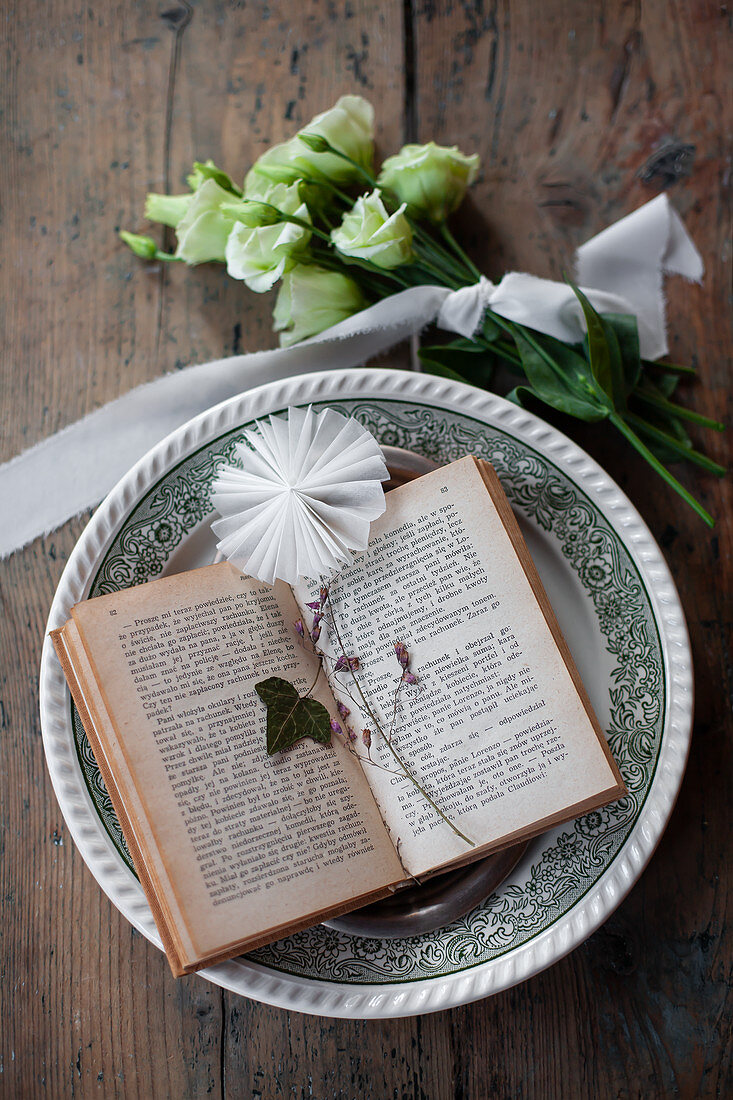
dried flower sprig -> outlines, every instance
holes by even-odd
[[[402,775],[413,784],[422,796],[460,839],[472,847],[476,846],[444,812],[412,772],[394,743],[394,734],[399,692],[403,684],[417,684],[417,678],[409,671],[410,655],[404,642],[394,642],[394,650],[402,671],[395,690],[392,720],[390,730],[386,730],[376,711],[376,706],[368,697],[363,681],[356,673],[361,669],[358,657],[348,655],[340,633],[328,586],[322,585],[321,591],[326,593],[320,608],[329,612],[329,620],[340,653],[333,665],[332,673],[348,673],[360,708],[372,724],[373,728],[367,727],[362,730],[362,742],[368,750],[367,758],[359,757],[371,764],[376,764],[371,755],[372,740],[374,731],[382,739],[398,766]],[[353,747],[357,737],[351,725],[345,722],[345,735],[338,722],[338,731],[355,754],[361,756]],[[337,705],[340,717],[345,720],[350,714],[350,710],[340,701]],[[328,659],[326,653],[313,646],[322,663]],[[333,720],[330,727],[335,728]]]

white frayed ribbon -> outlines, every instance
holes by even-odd
[[[96,504],[143,454],[173,430],[207,408],[258,385],[307,372],[358,366],[433,323],[468,338],[475,333],[487,308],[502,316],[568,342],[579,342],[586,331],[579,305],[569,285],[512,271],[496,284],[482,277],[477,284],[455,291],[439,286],[420,286],[395,294],[313,338],[290,348],[234,356],[176,371],[133,390],[0,466],[0,557],[4,557],[92,505]],[[576,278],[598,311],[634,313],[638,319],[642,357],[653,360],[667,353],[663,276],[671,272],[699,282],[703,273],[702,260],[679,217],[662,194],[580,246],[576,255]]]

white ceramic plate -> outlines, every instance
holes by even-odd
[[[468,386],[420,374],[366,368],[310,374],[260,387],[203,413],[153,448],[115,487],[92,518],[69,559],[50,611],[49,630],[61,625],[75,601],[211,561],[214,554],[209,493],[215,468],[229,457],[242,425],[291,405],[331,406],[360,418],[384,444],[402,446],[444,463],[469,452],[490,459],[501,477],[628,787],[629,797],[539,837],[499,891],[465,918],[443,929],[413,939],[385,941],[354,937],[320,926],[200,973],[228,989],[280,1007],[323,1015],[355,1018],[400,1016],[449,1008],[512,986],[560,959],[599,927],[638,879],[665,827],[681,782],[689,745],[692,716],[692,669],[686,626],[674,585],[657,545],[632,505],[601,468],[572,442],[539,419],[500,398]],[[41,716],[48,767],[68,829],[99,885],[133,925],[159,947],[160,941],[58,663],[47,638],[41,670]]]

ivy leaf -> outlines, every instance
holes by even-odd
[[[301,697],[293,685],[285,679],[273,676],[255,685],[255,689],[267,708],[267,754],[271,755],[288,748],[305,736],[324,744],[330,744],[331,737],[330,716],[325,706],[314,699]]]

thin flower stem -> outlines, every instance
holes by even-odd
[[[393,710],[389,733],[390,739],[393,736],[396,723],[398,700],[403,681],[402,677],[400,677],[395,690],[394,697]]]
[[[438,280],[440,285],[447,286],[453,289],[459,289],[461,284],[452,276],[434,266],[425,256],[421,256],[418,250],[416,254],[418,258],[416,262],[412,265],[414,269],[420,269],[428,276]]]
[[[611,413],[610,420],[632,445],[647,461],[652,467],[689,505],[708,526],[714,527],[714,521],[712,517],[665,467],[648,448],[621,416],[616,413]]]
[[[641,389],[635,389],[633,396],[646,404],[675,416],[717,431],[725,431],[725,425],[685,407],[669,401],[664,398],[648,393]]]
[[[331,246],[331,240],[329,235],[318,228],[310,222],[292,215],[285,214],[281,211],[278,211],[284,221],[297,225],[311,232],[326,242]],[[266,206],[271,204],[262,204]]]
[[[692,375],[696,375],[697,371],[695,367],[687,365],[682,365],[662,362],[655,360],[642,360],[644,366],[656,368],[662,371]]]
[[[466,266],[469,271],[477,281],[481,278],[481,273],[462,248],[455,239],[446,222],[443,222],[441,226],[441,233],[443,237],[456,254]]]
[[[314,679],[311,685],[306,693],[305,692],[306,698],[310,696],[316,685],[320,676],[322,670],[322,664],[323,663],[319,662],[317,671]]]
[[[411,222],[413,233],[422,246],[438,261],[450,269],[456,278],[460,279],[462,283],[467,283],[467,274],[470,282],[471,273],[467,271],[464,264],[460,263],[453,255],[445,249],[426,231],[417,223]]]
[[[329,181],[317,179],[310,177],[300,177],[303,181],[311,185],[321,187],[329,191],[341,200],[350,209],[353,205],[354,199]]]
[[[471,847],[475,847],[475,843],[462,832],[445,814],[413,775],[394,747],[390,739],[385,733],[380,722],[366,698],[354,671],[349,664],[348,669],[350,673],[355,687],[366,712],[381,735],[395,759],[404,772],[406,778],[412,783],[438,814],[450,827],[455,834]],[[341,652],[347,656],[340,634],[329,589],[326,598],[331,615],[331,620]]]
[[[397,275],[395,271],[383,269],[367,261],[348,256],[347,261],[342,261],[342,266],[356,266],[365,269],[374,275],[393,280],[404,289],[412,285],[402,277]]]
[[[726,468],[665,432],[632,413],[627,411],[625,419],[639,431],[672,450],[682,459],[691,461],[706,470],[720,476],[726,473]]]
[[[344,160],[352,165],[359,173],[372,187],[376,187],[376,180],[372,175],[357,162],[330,143],[326,141],[328,148],[325,152],[325,155],[334,155]],[[323,140],[322,135],[311,135]]]

